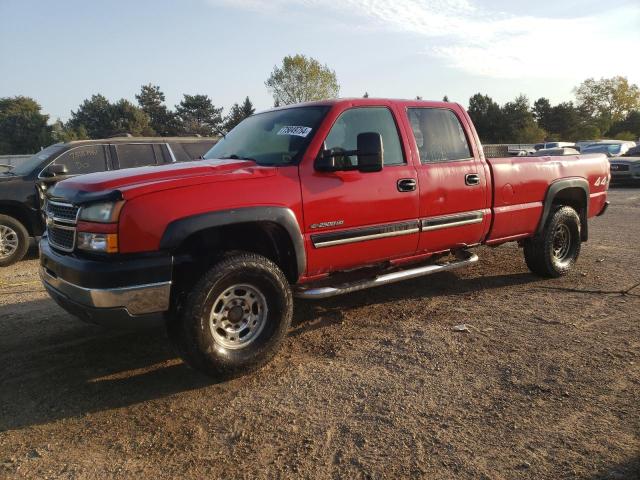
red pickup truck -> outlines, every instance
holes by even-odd
[[[339,99],[278,108],[250,116],[228,134],[199,161],[86,175],[61,182],[49,192],[46,206],[47,230],[41,241],[41,277],[51,296],[68,311],[90,322],[128,327],[163,321],[183,358],[194,367],[213,375],[232,375],[262,365],[273,356],[291,324],[294,296],[313,299],[331,296],[472,264],[478,260],[472,247],[517,241],[532,272],[550,278],[565,274],[575,262],[588,233],[588,218],[605,213],[610,166],[604,155],[540,157],[485,158],[479,138],[465,109],[454,103],[375,99]]]

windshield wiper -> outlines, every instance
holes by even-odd
[[[225,157],[220,157],[220,159],[228,159],[243,160],[252,161],[256,163],[258,162],[254,159],[249,157],[244,157],[233,154]]]

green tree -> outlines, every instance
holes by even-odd
[[[540,127],[550,132],[554,130],[550,127],[552,112],[552,106],[550,102],[547,98],[542,97],[535,101],[533,107],[532,112],[537,123]]]
[[[506,103],[502,108],[503,119],[505,128],[500,139],[501,142],[510,143],[533,143],[543,141],[547,133],[538,126],[529,107],[529,101],[527,97],[521,94],[514,101]]]
[[[49,116],[41,113],[41,106],[32,98],[21,96],[0,98],[0,154],[26,154],[35,153],[52,142],[50,128],[47,124]]]
[[[182,131],[188,134],[198,134],[204,136],[211,136],[218,133],[221,129],[223,120],[221,115],[223,109],[215,107],[210,98],[206,95],[191,95],[185,94],[183,100],[176,107],[176,111],[177,117],[181,124]]]
[[[265,83],[266,86],[273,96],[275,105],[288,105],[303,102],[337,97],[339,93],[339,86],[335,72],[315,59],[298,54],[284,57],[283,61],[281,66],[275,66],[271,74]]]
[[[502,136],[503,124],[502,112],[499,105],[488,96],[478,93],[470,97],[468,112],[474,124],[481,141],[485,143],[497,143]]]
[[[225,119],[223,128],[226,132],[230,131],[243,120],[248,117],[255,113],[255,109],[253,105],[248,96],[247,96],[241,106],[237,102],[231,107],[230,112]]]
[[[578,104],[589,115],[597,119],[598,125],[602,131],[606,131],[615,123],[623,120],[631,111],[640,109],[640,89],[637,85],[629,83],[626,77],[620,76],[609,78],[602,78],[598,80],[591,78],[587,79],[574,89]]]
[[[148,84],[142,86],[140,93],[135,96],[139,106],[146,113],[149,118],[149,124],[156,134],[162,136],[176,136],[180,131],[180,126],[176,115],[165,106],[165,96],[159,86]]]
[[[51,134],[53,143],[62,143],[89,138],[85,129],[83,126],[80,126],[78,130],[75,130],[66,125],[58,118],[51,126]]]
[[[634,136],[633,140],[638,140],[640,137],[640,110],[630,111],[625,119],[612,125],[608,135],[616,136],[624,132],[630,133]]]
[[[143,110],[126,99],[122,99],[111,106],[111,131],[110,135],[130,134],[134,136],[153,136],[155,133],[149,124],[149,118]]]
[[[85,99],[76,111],[72,111],[67,126],[73,130],[77,130],[82,127],[86,132],[89,138],[105,138],[113,134],[111,127],[112,106],[106,97],[100,94],[95,94],[89,99]]]
[[[84,101],[75,112],[71,111],[71,117],[66,127],[78,133],[85,132],[88,137],[93,139],[106,138],[116,135],[128,133],[134,136],[153,135],[153,130],[149,125],[149,119],[143,110],[123,98],[114,104],[110,103],[103,95],[97,94]]]

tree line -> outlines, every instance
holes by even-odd
[[[521,95],[501,106],[488,96],[478,93],[470,97],[468,112],[474,123],[481,139],[485,143],[534,143],[544,141],[573,141],[589,139],[611,138],[625,140],[638,140],[640,136],[640,88],[634,84],[630,84],[625,77],[618,76],[599,80],[587,79],[574,89],[576,100],[552,105],[548,99],[543,97],[536,100],[531,107],[527,96]]]
[[[51,143],[90,138],[104,138],[126,134],[137,136],[177,136],[192,135],[211,136],[225,134],[245,118],[256,111],[248,96],[243,102],[235,103],[225,116],[222,108],[215,106],[210,96],[199,94],[191,95],[185,94],[179,104],[172,110],[166,104],[164,94],[158,85],[148,84],[142,86],[134,104],[125,98],[112,103],[104,95],[96,94],[83,101],[66,122],[59,120],[50,125],[48,115],[44,114],[36,100],[23,96],[0,98],[0,154],[32,153]],[[583,139],[613,138],[635,140],[640,137],[640,88],[621,76],[611,78],[587,79],[574,89],[575,100],[554,105],[546,98],[539,98],[532,105],[524,94],[501,106],[486,94],[478,93],[470,97],[468,110],[483,143],[531,143],[554,140],[573,141]],[[313,58],[298,54],[285,57],[280,66],[275,66],[265,83],[274,100],[274,107],[338,96],[340,88],[335,71]]]
[[[147,84],[142,86],[135,104],[125,98],[111,103],[103,94],[96,94],[85,100],[72,112],[68,121],[56,120],[52,125],[48,124],[49,116],[41,112],[41,106],[32,98],[20,96],[0,99],[0,154],[32,153],[49,144],[74,140],[104,138],[127,134],[135,136],[185,136],[190,135],[213,136],[222,134],[232,129],[245,118],[253,114],[256,110],[248,96],[243,102],[233,104],[226,117],[222,115],[223,109],[215,106],[209,96],[200,94],[190,95],[186,94],[173,111],[165,103],[165,96],[158,85]]]

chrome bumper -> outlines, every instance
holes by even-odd
[[[107,309],[125,309],[129,315],[133,316],[165,312],[169,309],[170,301],[171,281],[157,283],[105,289],[86,288],[71,283],[53,275],[41,265],[40,270],[40,276],[47,289],[53,289],[76,303],[90,308]]]

